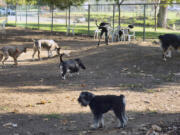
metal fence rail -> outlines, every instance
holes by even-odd
[[[14,9],[16,14],[7,14],[8,25],[20,26],[28,28],[37,29],[66,32],[67,27],[74,27],[76,34],[80,34],[93,35],[94,30],[96,29],[95,20],[99,22],[104,21],[109,22],[113,28],[120,24],[123,27],[125,27],[132,23],[135,27],[134,29],[136,32],[138,38],[143,39],[150,39],[155,37],[151,34],[156,34],[157,36],[163,32],[180,33],[180,3],[175,3],[171,5],[179,8],[168,7],[168,14],[167,19],[168,29],[156,29],[157,15],[157,10],[155,8],[156,3],[152,3],[150,4],[124,4],[120,5],[120,13],[119,15],[118,5],[112,4],[101,4],[83,5],[78,7],[72,6],[66,10],[53,9],[47,6],[32,6],[28,5],[20,6],[16,6]],[[163,6],[162,4],[158,6]]]

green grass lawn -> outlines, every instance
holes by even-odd
[[[158,28],[156,32],[153,27],[146,27],[145,32],[145,38],[148,39],[157,39],[159,35],[163,34],[168,33],[180,34],[180,31],[171,30],[167,29]],[[74,29],[76,34],[88,34],[88,24],[86,23],[82,24],[76,24],[75,28]],[[143,37],[143,27],[135,26],[135,28],[133,29],[136,33],[136,38],[138,39],[142,39]],[[64,25],[54,24],[53,27],[53,31],[64,32],[66,32],[66,26]],[[44,24],[40,24],[39,27],[40,30],[44,30],[51,31],[51,24],[45,23]],[[90,30],[89,32],[92,37],[94,32],[94,31],[96,28],[96,27],[94,23],[95,22],[91,22]],[[38,29],[38,24],[28,23],[27,26],[27,28],[36,29]],[[24,23],[18,23],[17,26],[20,27],[26,27],[26,24]],[[11,26],[15,26],[15,23],[13,22],[8,22],[8,25]],[[121,27],[127,27],[127,24],[122,24]]]

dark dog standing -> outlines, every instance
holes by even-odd
[[[161,43],[161,47],[163,51],[162,56],[164,61],[165,60],[166,62],[166,57],[172,57],[171,54],[172,49],[176,50],[180,49],[180,34],[179,36],[174,34],[163,34],[165,35],[161,35],[160,34],[159,39]]]
[[[99,128],[104,127],[104,125],[103,114],[109,111],[109,110],[113,110],[115,114],[119,121],[118,128],[124,128],[127,124],[128,119],[126,115],[125,108],[126,105],[125,100],[125,96],[123,95],[118,96],[112,95],[101,95],[97,96],[89,92],[81,92],[80,97],[79,95],[78,102],[83,106],[89,106],[94,116],[94,125],[93,123],[92,128]]]
[[[79,58],[75,59],[71,59],[66,61],[63,61],[62,56],[65,54],[61,54],[60,57],[60,65],[59,66],[61,74],[62,79],[65,79],[66,78],[66,74],[67,72],[72,73],[79,73],[79,69],[81,68],[85,70],[86,68],[82,62]]]
[[[101,25],[97,25],[97,21],[96,20],[96,24],[98,28],[98,29],[102,30],[101,31],[98,43],[98,47],[100,45],[100,41],[104,33],[105,33],[105,42],[107,46],[108,44],[108,37],[109,39],[108,34],[108,29],[110,28],[110,24],[109,23],[105,23],[105,22],[100,23],[100,24]]]

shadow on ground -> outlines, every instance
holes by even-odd
[[[105,122],[105,127],[104,129],[92,130],[88,127],[92,124],[92,114],[86,113],[61,114],[45,114],[41,115],[23,114],[14,114],[10,113],[6,114],[1,114],[0,117],[1,122],[0,127],[0,134],[5,135],[12,135],[16,134],[23,135],[61,135],[92,135],[108,135],[112,134],[114,135],[118,135],[122,132],[126,132],[129,135],[144,135],[151,127],[151,125],[155,124],[161,127],[162,129],[161,133],[162,132],[168,132],[166,131],[167,129],[166,124],[170,124],[175,127],[180,128],[179,118],[180,114],[179,113],[175,114],[165,114],[150,112],[128,112],[129,118],[128,124],[126,128],[122,129],[117,129],[115,128],[117,123],[116,119],[114,116],[114,114],[109,112],[110,113],[105,114],[104,118]],[[176,133],[178,134],[179,132],[177,129]]]
[[[161,56],[161,52],[159,48],[155,46],[140,46],[137,44],[119,44],[121,45],[99,46],[101,47],[92,46],[87,49],[81,49],[85,46],[81,46],[76,52],[71,53],[70,57],[65,56],[63,59],[66,60],[71,58],[75,58],[80,57],[88,69],[84,71],[82,69],[79,76],[73,75],[72,77],[68,76],[66,80],[62,80],[60,76],[59,67],[59,57],[54,57],[50,59],[44,58],[44,60],[39,63],[36,60],[35,63],[29,59],[21,60],[20,59],[19,63],[23,64],[16,68],[13,68],[9,65],[5,68],[0,69],[0,76],[1,74],[0,83],[1,87],[12,87],[10,88],[25,86],[53,86],[57,89],[51,89],[45,90],[45,92],[52,91],[50,92],[55,92],[59,91],[58,89],[73,90],[104,90],[104,88],[111,88],[113,87],[122,90],[129,90],[143,92],[158,88],[162,86],[169,86],[171,85],[179,87],[180,77],[176,74],[180,72],[180,60],[179,62],[180,54],[174,53],[173,59],[170,59],[166,62],[162,61]],[[22,92],[36,92],[35,90],[27,89]],[[86,41],[76,41],[80,44],[86,44]],[[26,62],[32,62],[32,66],[31,64],[26,65]],[[13,92],[13,89],[9,91]]]

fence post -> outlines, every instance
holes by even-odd
[[[67,26],[67,8],[66,10],[66,28]]]
[[[15,26],[17,26],[17,4],[16,2],[15,13]]]
[[[155,31],[157,31],[157,5],[156,4],[154,5],[155,11],[155,15],[154,13],[155,17],[154,15],[155,19]]]
[[[53,15],[54,5],[52,5],[51,10],[52,14],[51,23],[51,33],[53,30]]]
[[[26,6],[26,24],[25,28],[27,28],[27,3]]]
[[[114,28],[115,16],[115,5],[113,3],[113,30]]]
[[[145,41],[145,33],[146,21],[146,5],[144,3],[144,19],[143,32],[143,41]]]
[[[120,4],[118,4],[119,17],[118,18],[118,24],[120,27],[121,23],[120,21],[121,17],[121,13],[120,8]]]
[[[69,34],[70,32],[70,28],[69,30],[70,26],[70,15],[71,9],[70,11],[71,6],[69,6],[69,10],[68,21],[68,27],[67,31],[68,29],[67,33]]]
[[[40,22],[40,16],[39,18],[40,12],[40,7],[38,2],[38,31],[40,27],[39,20]]]
[[[88,36],[90,36],[90,5],[88,5]]]
[[[8,4],[6,7],[5,13],[6,11],[6,21],[8,24],[8,13],[7,8],[8,10]]]

